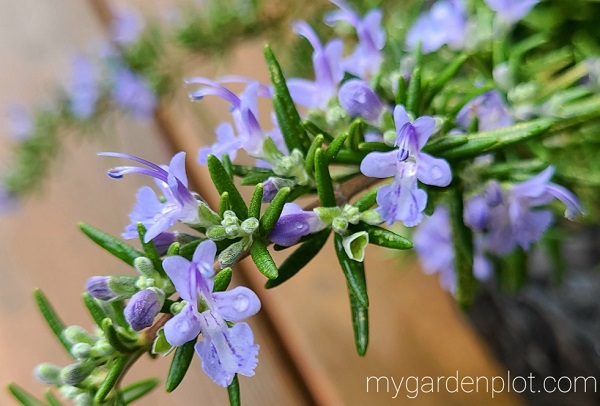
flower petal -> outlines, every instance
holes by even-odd
[[[245,287],[239,286],[231,290],[222,292],[217,292],[212,294],[216,307],[219,313],[225,320],[232,321],[241,321],[257,313],[261,307],[261,303],[257,295],[251,290]]]
[[[165,324],[164,328],[165,338],[172,346],[176,346],[178,347],[192,340],[198,336],[201,330],[200,322],[199,322],[198,317],[192,305],[188,303],[181,311]]]
[[[214,274],[213,264],[214,262],[217,250],[216,244],[211,240],[206,240],[199,244],[194,253],[192,260],[203,277],[208,278],[212,277]]]
[[[452,173],[449,165],[447,161],[441,158],[437,158],[425,153],[418,153],[418,159],[417,178],[423,183],[429,185],[443,187],[448,186],[452,180]]]
[[[397,169],[398,162],[397,159],[397,151],[395,150],[388,152],[371,152],[361,161],[360,170],[365,176],[379,178],[385,178],[395,176]]]
[[[197,289],[196,272],[193,272],[192,263],[183,257],[174,255],[175,256],[169,256],[163,260],[163,268],[173,283],[177,292],[181,297],[183,299],[191,303],[195,303],[197,298]]]

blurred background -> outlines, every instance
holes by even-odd
[[[371,247],[367,265],[371,306],[371,343],[365,358],[355,354],[345,281],[332,250],[323,253],[290,283],[269,291],[259,290],[265,309],[251,322],[262,350],[255,378],[241,378],[243,402],[247,405],[338,405],[389,404],[407,402],[406,393],[367,392],[367,376],[434,376],[506,376],[507,370],[494,357],[489,347],[499,333],[488,306],[473,316],[489,341],[484,341],[448,293],[440,288],[436,277],[424,275],[412,255],[402,257]],[[175,150],[187,151],[190,176],[198,191],[210,200],[216,195],[210,183],[203,182],[207,173],[195,163],[198,147],[212,142],[216,125],[227,116],[226,103],[212,100],[192,106],[181,84],[175,83],[152,117],[137,118],[124,114],[113,114],[107,122],[93,122],[94,130],[66,136],[49,167],[39,191],[0,217],[0,383],[17,382],[34,394],[43,394],[44,387],[33,380],[32,369],[41,362],[68,364],[68,358],[39,315],[32,297],[33,288],[42,288],[66,323],[89,327],[93,324],[83,307],[81,297],[86,279],[94,275],[127,274],[134,270],[103,252],[79,231],[76,223],[84,221],[117,236],[127,223],[136,190],[148,180],[133,176],[116,182],[105,175],[114,162],[96,156],[97,151],[117,151],[140,156],[157,163],[167,163]],[[117,2],[62,0],[59,5],[50,0],[2,0],[0,19],[0,111],[10,111],[15,104],[53,109],[57,85],[68,86],[73,54],[98,55],[111,37],[110,27],[119,10],[136,10],[144,17],[167,25],[186,14],[186,5],[162,1],[121,1]],[[182,50],[172,50],[182,75],[215,77],[230,74],[243,75],[265,82],[269,81],[262,57],[262,44],[277,39],[276,49],[283,51],[285,47],[269,27],[253,28],[250,35],[230,40],[227,52],[209,52],[182,56]],[[165,395],[163,385],[141,403],[151,405],[226,404],[226,391],[212,383],[202,372],[197,358],[181,386],[173,394]],[[476,405],[492,403],[489,393],[445,393],[421,394],[411,403],[427,405]],[[315,1],[286,6],[286,2],[274,2],[268,18],[282,17],[282,25],[294,18],[305,17],[327,3]],[[164,380],[170,361],[161,357],[140,361],[131,371],[129,379],[157,376]],[[0,170],[9,167],[14,140],[8,136],[15,116],[0,115],[0,157]],[[238,268],[242,280],[257,289],[265,282],[249,262]],[[522,400],[505,391],[493,398],[493,404],[521,405]],[[0,393],[0,405],[15,403],[4,388]],[[281,32],[291,36],[291,31],[285,27]]]

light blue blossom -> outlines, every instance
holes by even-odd
[[[453,49],[458,49],[463,48],[467,31],[467,18],[464,5],[462,0],[440,0],[433,5],[429,11],[425,12],[419,16],[407,34],[406,43],[410,50],[415,49],[420,42],[421,44],[421,49],[424,54],[436,51],[446,44]]]
[[[478,118],[478,131],[488,131],[509,126],[513,124],[513,120],[510,114],[502,96],[497,90],[492,90],[482,94],[471,100],[466,104],[462,108],[457,115],[456,122],[463,129],[468,129],[475,118]]]
[[[164,302],[164,292],[156,288],[147,288],[135,293],[129,300],[124,310],[124,315],[126,320],[134,331],[139,331],[153,325],[154,319],[159,313]]]
[[[498,18],[504,22],[511,24],[515,23],[524,18],[539,1],[540,0],[484,0],[488,7],[497,13]]]
[[[421,151],[435,128],[435,120],[431,117],[423,116],[411,122],[403,106],[398,105],[394,111],[397,138],[394,145],[399,149],[388,152],[373,152],[367,155],[361,163],[360,169],[363,174],[370,177],[383,178],[394,177],[393,183],[380,187],[377,196],[378,212],[387,223],[391,225],[396,221],[402,221],[406,226],[411,227],[417,225],[423,217],[422,212],[426,206],[427,196],[425,192],[418,188],[418,181],[430,185],[442,187],[449,185],[452,179],[451,169],[447,161],[432,156]]]
[[[69,108],[72,114],[78,119],[85,120],[94,114],[96,103],[99,97],[98,78],[98,73],[97,69],[90,60],[80,55],[73,56],[71,64],[71,80],[67,89],[69,101]]]
[[[146,120],[152,118],[155,109],[158,103],[158,99],[145,79],[127,68],[119,66],[113,71],[113,77],[112,96],[117,104],[129,112],[137,119]]]
[[[196,344],[195,348],[202,361],[202,368],[213,381],[222,386],[228,386],[232,381],[236,373],[246,376],[253,376],[256,365],[259,346],[255,344],[253,334],[248,324],[241,321],[257,313],[260,309],[260,301],[254,292],[244,287],[237,287],[227,292],[213,292],[214,278],[213,264],[217,250],[215,243],[211,240],[206,240],[198,245],[191,262],[180,256],[169,256],[163,262],[164,268],[182,299],[187,302],[181,311],[165,324],[164,330],[167,341],[174,346],[180,346],[192,340],[202,333],[203,340]],[[231,329],[226,321],[237,322]]]
[[[113,11],[113,16],[110,29],[111,39],[116,43],[123,46],[127,46],[131,45],[137,41],[144,30],[145,24],[143,17],[134,8],[119,8]]]
[[[383,59],[382,50],[384,48],[386,40],[386,34],[382,25],[382,12],[378,9],[372,9],[362,18],[343,0],[329,0],[340,9],[329,13],[325,17],[326,24],[332,24],[339,21],[343,21],[355,27],[358,39],[358,42],[352,54],[344,60],[343,66],[346,71],[360,78],[365,78],[370,75],[374,75],[378,72]]]
[[[8,121],[8,133],[13,140],[17,142],[22,142],[32,137],[34,130],[34,124],[30,115],[23,105],[13,104],[7,108],[6,113]]]
[[[118,153],[100,153],[99,155],[128,159],[142,164],[147,167],[120,166],[109,170],[108,175],[113,178],[118,179],[127,174],[134,173],[150,176],[157,180],[157,184],[163,193],[166,202],[161,202],[151,188],[145,186],[139,190],[137,196],[138,200],[130,216],[131,223],[123,234],[124,238],[134,238],[137,234],[137,223],[141,221],[147,229],[145,237],[145,242],[152,240],[160,234],[166,231],[178,221],[191,225],[199,224],[198,209],[199,205],[198,201],[188,189],[188,182],[185,170],[185,152],[179,152],[172,159],[169,166],[162,167],[140,158],[131,155]]]
[[[313,29],[304,21],[296,21],[293,26],[296,33],[306,38],[310,43],[314,50],[312,59],[315,75],[315,81],[295,78],[287,80],[287,84],[293,100],[298,104],[305,107],[315,109],[325,109],[330,100],[334,98],[337,94],[338,86],[344,75],[344,71],[342,63],[343,42],[339,39],[335,39],[327,43],[324,47]]]
[[[352,117],[361,117],[370,122],[376,124],[384,110],[384,107],[376,93],[371,88],[367,82],[359,79],[352,79],[343,83],[339,90],[338,97],[340,104],[348,113]]]
[[[283,246],[290,246],[296,244],[302,237],[320,231],[327,226],[314,211],[305,211],[298,205],[294,203],[286,203],[280,216],[275,226],[269,235],[269,239],[274,243]]]

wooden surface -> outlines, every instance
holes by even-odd
[[[393,400],[390,394],[366,392],[366,376],[450,376],[458,371],[461,376],[504,375],[473,334],[450,298],[438,288],[437,279],[423,275],[411,259],[401,259],[383,250],[371,249],[367,258],[368,287],[371,299],[371,342],[366,358],[357,357],[354,350],[345,282],[330,248],[323,255],[289,283],[270,291],[258,291],[266,307],[252,322],[258,343],[262,346],[255,378],[241,380],[245,405],[286,405],[318,403],[327,405],[404,404],[406,393]],[[94,156],[97,150],[115,150],[140,155],[157,162],[168,163],[172,147],[187,149],[192,177],[202,194],[214,200],[214,190],[206,180],[206,171],[193,163],[198,146],[212,142],[212,130],[226,115],[226,105],[206,100],[201,106],[190,104],[183,91],[160,114],[158,124],[141,124],[125,119],[118,120],[114,133],[94,143],[69,142],[60,160],[55,164],[43,194],[26,202],[20,210],[9,217],[0,217],[0,382],[16,381],[35,393],[42,394],[43,387],[34,382],[30,372],[37,363],[48,361],[63,364],[68,361],[35,310],[30,291],[37,286],[43,289],[69,324],[91,325],[80,304],[80,294],[86,279],[93,275],[131,273],[131,269],[101,251],[76,230],[76,222],[83,220],[116,235],[123,229],[137,188],[149,180],[132,177],[117,182],[106,177],[105,169],[113,164]],[[70,53],[99,43],[104,32],[97,10],[90,3],[64,0],[59,8],[50,0],[3,1],[5,12],[0,14],[0,109],[12,102],[38,105],[51,99],[48,92],[56,81],[66,80]],[[142,404],[155,405],[225,404],[226,393],[204,376],[196,359],[182,386],[168,397],[159,389]],[[254,41],[236,48],[228,65],[197,59],[185,67],[187,73],[207,75],[240,74],[267,81],[266,71],[261,56],[262,41]],[[475,404],[489,403],[490,395],[441,393],[420,396],[410,403],[426,405]],[[140,362],[131,373],[136,377],[165,376],[168,360]],[[248,261],[238,270],[255,288],[265,281]],[[0,166],[6,161],[9,142],[4,138],[0,144]],[[517,400],[503,393],[493,404],[517,404]],[[4,391],[0,391],[0,405],[13,403]],[[146,5],[146,12],[155,14],[157,9]]]

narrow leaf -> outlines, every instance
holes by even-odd
[[[137,229],[140,240],[145,256],[150,259],[154,268],[161,276],[166,277],[166,273],[163,268],[161,258],[152,240],[145,243],[145,236],[147,231],[145,226],[141,222],[137,222]]]
[[[447,135],[436,138],[427,143],[423,148],[423,152],[434,155],[438,155],[440,153],[449,149],[454,148],[467,143],[469,138],[465,135],[456,134],[458,135]]]
[[[317,149],[321,149],[321,147],[324,141],[324,137],[322,134],[318,134],[313,140],[306,157],[305,162],[305,171],[311,175],[314,171],[314,160],[315,154]]]
[[[222,164],[216,156],[209,154],[207,160],[207,164],[211,178],[217,190],[221,195],[226,191],[229,195],[229,201],[230,199],[232,209],[240,219],[245,220],[248,216],[248,210],[244,200],[225,169]]]
[[[137,257],[144,256],[142,252],[112,236],[101,231],[88,224],[82,222],[79,223],[79,227],[90,239],[115,256],[130,265],[133,265],[133,262]]]
[[[455,257],[454,262],[457,284],[455,296],[460,307],[464,309],[468,308],[473,302],[475,290],[475,280],[473,272],[473,237],[471,229],[464,224],[463,217],[464,210],[463,203],[463,197],[461,188],[457,186],[451,189],[450,204],[450,213]]]
[[[259,182],[256,186],[254,190],[250,201],[248,213],[249,217],[253,217],[259,220],[260,216],[262,202],[264,189],[263,188],[263,184]]]
[[[338,155],[343,147],[345,142],[350,134],[344,133],[335,138],[329,145],[325,152],[325,159],[329,162],[335,159]]]
[[[228,287],[231,281],[232,277],[232,268],[228,267],[223,269],[216,274],[214,278],[213,292],[220,292],[225,291]]]
[[[325,157],[325,153],[321,150],[317,150],[315,157],[315,180],[317,183],[317,191],[319,195],[319,199],[321,202],[321,206],[326,207],[333,207],[337,206],[333,189],[333,184],[331,181],[331,176],[329,173],[329,167],[327,158]]]
[[[372,189],[367,192],[356,201],[353,205],[359,209],[362,212],[369,209],[376,204],[376,200],[379,187],[377,187]]]
[[[389,248],[403,250],[412,248],[413,244],[410,240],[384,228],[372,225],[370,225],[360,222],[356,229],[367,231],[369,238],[369,243]]]
[[[8,389],[13,396],[24,406],[45,406],[43,402],[39,400],[29,393],[26,390],[14,383],[10,383],[8,386]]]
[[[290,152],[296,147],[306,155],[311,144],[311,141],[302,125],[300,116],[291,97],[281,68],[270,46],[265,44],[264,52],[275,94],[273,98],[274,109],[286,144]]]
[[[314,136],[322,135],[327,144],[334,140],[334,137],[326,131],[322,129],[316,124],[309,120],[307,120],[302,122],[303,127]]]
[[[364,137],[367,125],[364,119],[358,118],[353,121],[348,132],[348,138],[351,150],[358,150],[359,144],[364,142]]]
[[[49,405],[50,406],[62,406],[62,404],[56,397],[53,392],[49,389],[47,389],[45,393],[46,400],[48,401]]]
[[[320,251],[325,244],[332,230],[328,228],[317,233],[309,240],[303,243],[283,262],[279,268],[279,274],[277,278],[268,280],[264,286],[268,289],[278,286],[292,277],[312,260]]]
[[[84,303],[90,314],[92,318],[97,325],[100,325],[105,318],[109,317],[101,306],[96,299],[87,292],[83,294],[83,299]]]
[[[250,252],[251,256],[259,271],[269,279],[274,279],[278,277],[278,269],[264,242],[258,239],[253,242]]]
[[[181,246],[181,243],[177,242],[173,242],[169,247],[167,251],[167,256],[179,255],[180,250]]]
[[[94,397],[95,404],[99,404],[103,403],[106,398],[115,385],[119,380],[121,376],[125,369],[127,356],[120,356],[113,360],[107,375],[104,381],[100,386]]]
[[[359,355],[364,356],[368,347],[369,337],[369,327],[368,308],[362,305],[360,301],[350,292],[349,296],[351,308],[351,314],[356,348]]]
[[[337,256],[348,285],[349,293],[354,296],[363,307],[368,308],[369,302],[366,287],[366,282],[364,268],[364,263],[355,261],[349,258],[345,251],[342,243],[343,237],[336,233],[334,239]]]
[[[125,404],[129,404],[139,399],[147,394],[156,388],[159,384],[160,380],[156,378],[150,378],[128,385],[122,389],[122,394]]]
[[[71,344],[63,338],[62,333],[65,327],[64,323],[62,321],[44,294],[39,288],[34,291],[34,297],[37,305],[47,323],[51,330],[58,339],[62,345],[70,355]]]
[[[221,157],[221,161],[224,168],[227,173],[232,181],[234,174],[233,165],[228,154],[223,154]]]
[[[382,142],[361,142],[358,146],[358,150],[360,151],[373,152],[371,151],[387,152],[392,150],[393,148]]]
[[[231,406],[241,406],[241,399],[239,383],[237,374],[235,374],[232,382],[227,388],[230,405]]]
[[[431,101],[444,87],[449,80],[455,75],[468,58],[468,54],[459,54],[431,83],[429,87],[425,101],[425,105],[429,105]]]
[[[102,321],[100,326],[104,332],[107,339],[111,345],[118,351],[124,354],[133,353],[139,347],[124,342],[119,335],[116,330],[111,319],[107,318]]]
[[[227,210],[231,210],[231,203],[229,197],[229,193],[227,192],[223,192],[220,197],[219,208],[219,214],[222,219],[224,215],[224,214]]]
[[[419,113],[418,109],[419,109],[420,98],[422,90],[421,85],[421,79],[422,69],[420,66],[416,66],[412,73],[408,86],[406,108],[406,110],[412,113],[417,117]]]
[[[260,224],[259,229],[260,235],[267,236],[271,230],[272,230],[280,216],[284,206],[287,201],[287,198],[290,193],[290,187],[284,187],[278,191],[276,195],[271,202],[260,219]]]
[[[187,373],[195,352],[194,345],[195,347],[196,340],[192,340],[177,348],[174,354],[169,370],[166,382],[166,391],[171,392],[177,388]]]
[[[398,76],[397,87],[397,92],[395,96],[396,105],[404,105],[406,104],[407,92],[407,84],[406,80],[403,75]]]

